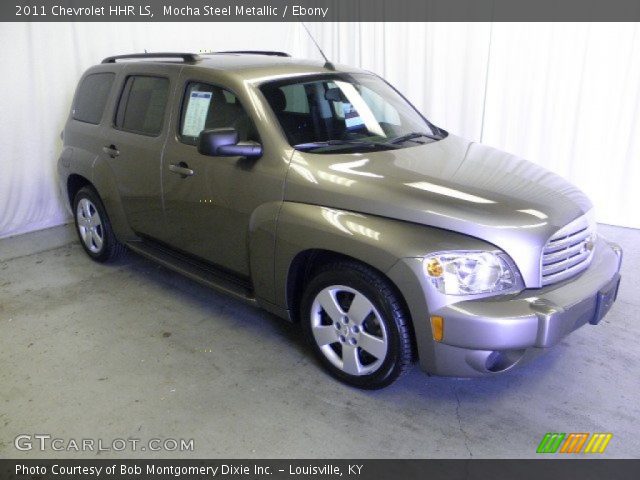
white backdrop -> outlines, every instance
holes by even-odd
[[[465,24],[325,23],[308,25],[332,61],[363,67],[383,75],[411,99],[433,122],[452,132],[513,152],[562,174],[583,189],[595,201],[598,221],[640,229],[640,24],[523,24],[483,23]],[[68,218],[55,183],[55,163],[61,147],[60,135],[77,81],[83,70],[111,54],[144,51],[186,51],[240,49],[264,49],[283,50],[299,56],[320,57],[299,24],[186,23],[182,24],[92,23],[26,24],[0,24],[0,62],[2,66],[0,106],[0,238],[67,222]]]
[[[332,60],[358,65],[382,74],[405,94],[435,123],[452,132],[517,154],[563,175],[587,193],[595,205],[598,222],[640,228],[640,24],[624,23],[546,23],[403,24],[387,23],[383,24],[313,24],[311,30]]]

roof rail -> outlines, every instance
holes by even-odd
[[[240,50],[238,51],[226,51],[212,52],[209,54],[240,54],[257,55],[261,55],[283,57],[291,57],[291,55],[285,52],[277,51],[250,50]]]
[[[160,52],[158,53],[145,53],[129,54],[106,57],[101,63],[115,63],[119,60],[138,59],[162,59],[177,58],[182,59],[182,61],[191,63],[196,62],[200,59],[199,55],[191,53]]]

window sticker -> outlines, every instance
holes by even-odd
[[[357,111],[351,103],[342,102],[342,111],[344,115],[345,121],[345,125],[348,130],[353,130],[361,128],[364,124],[364,122]]]
[[[348,130],[354,130],[365,126],[369,133],[372,135],[386,136],[370,107],[357,89],[350,83],[336,80],[335,83],[342,91],[348,102],[343,102],[343,110],[345,114],[345,123]]]
[[[192,91],[190,94],[187,110],[185,116],[182,134],[188,136],[197,137],[204,128],[209,109],[209,107],[212,97],[212,92]]]

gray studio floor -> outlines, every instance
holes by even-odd
[[[534,363],[502,376],[471,380],[428,377],[416,369],[385,391],[363,392],[340,385],[322,372],[300,339],[297,328],[270,315],[206,289],[131,253],[116,265],[97,265],[85,256],[68,225],[0,241],[0,457],[95,457],[96,453],[17,452],[13,441],[18,434],[46,433],[66,440],[136,438],[146,441],[153,438],[194,439],[194,452],[152,453],[148,452],[100,453],[98,457],[228,457],[531,457],[545,432],[613,432],[606,457],[638,457],[640,453],[640,272],[640,231],[602,226],[601,232],[625,248],[623,280],[618,302],[601,325],[584,327]]]

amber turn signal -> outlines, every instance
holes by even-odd
[[[426,273],[431,277],[440,277],[443,273],[443,267],[439,259],[435,258],[429,258],[426,262],[425,267]]]
[[[431,322],[431,326],[433,338],[435,341],[440,342],[443,340],[444,326],[444,318],[440,316],[431,316],[430,318]]]

